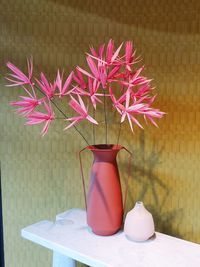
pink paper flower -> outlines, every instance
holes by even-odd
[[[133,125],[143,128],[139,120],[140,116],[147,122],[149,121],[157,127],[156,120],[162,117],[165,113],[153,107],[152,106],[155,100],[156,95],[153,95],[153,89],[150,85],[151,80],[143,75],[144,66],[139,67],[135,64],[140,61],[136,56],[136,52],[131,41],[127,41],[124,46],[123,43],[116,48],[114,42],[111,38],[107,44],[102,44],[96,49],[90,46],[90,53],[86,53],[87,69],[77,66],[74,72],[73,70],[65,80],[62,73],[58,69],[55,81],[51,84],[42,72],[39,79],[34,78],[36,84],[32,82],[33,68],[32,59],[27,60],[28,66],[28,76],[11,63],[7,63],[8,68],[12,71],[8,80],[12,83],[8,86],[18,86],[31,85],[32,95],[28,89],[24,88],[29,96],[20,96],[20,100],[11,102],[11,105],[17,107],[17,112],[22,115],[26,116],[28,120],[27,124],[36,124],[44,122],[45,124],[42,131],[42,135],[46,134],[50,123],[55,117],[52,108],[47,103],[52,103],[54,108],[58,111],[60,115],[70,123],[65,127],[65,131],[83,120],[86,120],[93,124],[98,124],[96,120],[89,115],[86,107],[83,101],[84,99],[89,100],[89,106],[91,104],[95,115],[99,103],[103,104],[105,127],[105,139],[107,143],[108,124],[107,117],[109,104],[107,100],[110,100],[115,110],[119,113],[120,119],[119,124],[124,122],[126,118],[130,125],[131,130],[133,131]],[[65,98],[69,105],[78,115],[70,118],[62,108]],[[43,113],[39,111],[35,111],[38,105],[43,105],[48,113]],[[84,139],[89,144],[79,130],[75,127],[78,132]],[[93,127],[93,138],[95,141],[95,130]],[[45,96],[41,100],[41,94]],[[62,106],[58,105],[61,100]]]
[[[159,119],[163,117],[163,115],[167,114],[164,112],[162,112],[158,109],[151,108],[147,106],[146,106],[141,113],[142,114],[144,115],[144,118],[147,124],[147,122],[146,118],[148,118],[152,124],[156,126],[157,128],[158,126],[156,122],[155,122],[154,118],[159,118]]]
[[[107,82],[111,82],[115,77],[121,66],[119,65],[112,67],[112,68],[107,66],[105,63],[99,62],[97,67],[96,62],[89,56],[87,57],[87,62],[89,67],[91,71],[91,73],[90,73],[87,71],[78,66],[77,69],[80,72],[90,78],[97,80],[101,85],[103,89],[105,89],[107,85]]]
[[[42,137],[43,136],[47,133],[49,128],[49,124],[55,119],[55,115],[49,103],[49,106],[45,101],[44,103],[44,108],[46,109],[47,113],[43,113],[43,112],[36,111],[32,113],[27,116],[28,121],[25,123],[28,125],[33,125],[43,123],[45,123],[43,128],[41,132]]]
[[[105,45],[103,44],[102,46],[101,44],[97,53],[95,49],[94,48],[94,47],[91,46],[90,49],[92,55],[96,58],[103,58],[104,49]]]
[[[50,99],[54,96],[56,88],[56,84],[57,85],[55,81],[53,84],[49,83],[46,77],[42,72],[40,75],[40,80],[36,79],[37,82],[42,92]]]
[[[104,44],[100,46],[99,51],[99,53],[97,53],[93,47],[91,49],[90,47],[91,53],[92,54],[89,54],[87,53],[88,56],[95,59],[96,60],[100,63],[102,64],[102,62],[105,66],[116,65],[121,64],[121,63],[118,57],[123,44],[123,42],[114,52],[114,43],[112,39],[109,40],[106,51],[104,56],[104,49],[105,45]]]
[[[109,65],[115,63],[115,60],[117,63],[117,58],[122,47],[123,43],[115,50],[117,51],[114,51],[114,43],[112,39],[111,39],[108,44],[107,46],[106,57],[106,63]]]
[[[116,108],[119,113],[122,114],[122,109],[124,108],[122,104],[125,102],[126,98],[126,93],[125,93],[119,97],[119,99],[117,100],[113,92],[111,86],[109,89],[110,97],[112,101],[114,108]]]
[[[127,70],[131,72],[131,66],[136,63],[138,62],[139,58],[138,56],[138,58],[134,58],[135,56],[136,51],[133,51],[133,45],[131,41],[127,41],[125,47],[125,65]]]
[[[140,73],[143,71],[144,67],[142,67],[137,70],[138,71],[131,73],[133,72],[128,73],[128,77],[127,77],[123,80],[114,80],[117,82],[121,84],[130,88],[138,85],[141,85],[149,83],[152,80],[147,79],[146,77],[140,76]],[[126,74],[125,75],[126,77]]]
[[[150,94],[153,89],[154,88],[151,88],[149,83],[147,83],[143,84],[143,85],[139,87],[139,88],[135,93],[132,89],[131,96],[131,97],[135,99],[139,99],[149,94]]]
[[[87,84],[88,90],[84,90],[78,87],[74,88],[75,93],[81,96],[85,96],[90,97],[91,102],[94,108],[95,110],[96,108],[97,102],[102,103],[102,102],[99,98],[99,96],[103,96],[105,95],[101,93],[97,93],[99,88],[100,84],[96,79],[93,80],[92,78],[88,77],[88,82]]]
[[[68,95],[74,90],[68,90],[73,78],[74,73],[73,72],[73,71],[70,73],[68,77],[64,83],[63,85],[63,78],[60,74],[59,70],[58,69],[56,81],[56,85],[59,90],[59,97],[62,97],[66,95]]]
[[[21,96],[19,97],[23,100],[18,101],[14,101],[10,102],[10,105],[16,107],[18,107],[17,108],[16,112],[24,116],[28,115],[30,113],[39,105],[41,105],[42,101],[43,100],[38,100],[38,99],[32,96],[30,97],[25,96]]]
[[[66,119],[67,121],[71,121],[73,122],[66,127],[65,126],[65,130],[69,129],[69,128],[85,119],[86,119],[90,122],[94,124],[98,124],[96,120],[94,119],[89,115],[84,103],[80,96],[78,94],[78,97],[79,103],[75,98],[71,97],[71,99],[69,103],[70,107],[80,115],[78,116]]]
[[[134,55],[133,50],[133,46],[132,42],[128,41],[126,43],[125,49],[125,53],[126,67],[130,72],[131,70],[130,65],[132,64]]]
[[[146,95],[141,99],[137,100],[133,100],[133,104],[130,104],[131,98],[131,91],[130,89],[126,91],[126,93],[119,98],[121,99],[116,100],[112,92],[110,92],[113,103],[116,108],[121,115],[121,123],[124,122],[125,118],[127,117],[131,130],[133,131],[133,125],[132,123],[136,124],[137,126],[143,129],[143,127],[140,123],[135,117],[135,115],[143,115],[147,123],[147,118],[149,119],[151,123],[157,126],[157,125],[153,118],[162,118],[162,117],[165,113],[158,110],[159,109],[149,108],[150,104],[154,101],[155,97],[155,96],[147,99]],[[148,103],[143,103],[141,102],[148,99]],[[125,95],[125,105],[121,103],[124,101],[124,95]]]
[[[140,109],[145,105],[143,104],[141,104],[135,103],[130,106],[130,90],[127,90],[126,95],[126,97],[125,106],[120,106],[122,116],[121,117],[121,123],[125,120],[126,116],[128,118],[129,124],[131,128],[132,132],[133,130],[132,122],[133,122],[139,126],[139,127],[143,129],[142,125],[139,122],[133,115],[133,113],[137,113],[138,114]]]
[[[32,112],[35,108],[43,103],[44,99],[38,99],[36,95],[35,91],[33,87],[32,88],[33,95],[23,86],[24,91],[27,93],[27,96],[20,96],[21,100],[19,101],[14,101],[10,102],[10,105],[16,107],[17,107],[16,112],[22,115],[23,116],[25,116]]]
[[[73,76],[74,81],[78,84],[78,87],[82,89],[86,89],[87,86],[85,81],[84,80],[83,76],[81,72],[81,71],[78,70],[78,68],[76,68],[76,71]]]
[[[27,84],[32,85],[32,79],[33,69],[33,65],[32,58],[28,59],[30,60],[27,59],[28,75],[25,74],[18,68],[13,64],[9,62],[6,64],[8,68],[12,71],[12,72],[13,73],[8,75],[12,78],[6,77],[6,79],[12,83],[6,86],[20,86],[25,85]]]

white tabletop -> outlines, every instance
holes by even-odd
[[[56,216],[55,222],[45,220],[22,229],[22,236],[27,239],[54,251],[84,263],[90,266],[99,267],[182,267],[200,267],[200,245],[156,232],[155,238],[146,242],[135,242],[127,240],[127,239],[122,231],[112,236],[104,237],[93,234],[88,227],[86,221],[86,215],[85,211],[78,209],[73,209]]]

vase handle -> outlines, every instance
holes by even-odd
[[[86,194],[85,181],[83,169],[81,155],[82,152],[88,148],[86,147],[84,148],[83,149],[79,151],[79,158],[81,173],[82,182],[83,188],[84,197],[86,212],[87,210],[87,205]]]
[[[129,154],[128,167],[128,169],[126,181],[125,190],[124,197],[123,210],[125,210],[127,198],[128,188],[128,184],[131,172],[131,164],[132,154],[129,150],[124,147],[120,148],[123,149]]]

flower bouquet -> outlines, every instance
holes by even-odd
[[[91,173],[91,181],[89,192],[86,201],[88,223],[94,232],[101,235],[107,235],[112,234],[120,228],[122,222],[123,208],[122,198],[118,170],[116,162],[116,155],[123,147],[119,145],[119,141],[122,123],[127,119],[132,132],[134,124],[143,129],[140,117],[144,118],[145,122],[149,122],[156,126],[156,119],[162,118],[164,112],[152,107],[156,97],[153,93],[153,89],[150,84],[151,80],[142,75],[145,66],[137,67],[140,58],[136,56],[136,52],[133,48],[132,42],[128,41],[115,49],[113,40],[110,40],[107,45],[103,44],[97,50],[90,46],[90,52],[86,54],[87,70],[79,66],[66,77],[59,69],[53,82],[49,81],[43,72],[37,78],[33,76],[33,63],[32,58],[27,60],[28,73],[26,74],[13,64],[8,61],[7,66],[11,72],[6,78],[9,82],[8,86],[19,87],[23,89],[24,95],[20,96],[18,101],[11,102],[10,105],[16,107],[16,112],[24,117],[27,125],[44,124],[41,133],[43,137],[47,133],[50,125],[56,118],[63,119],[64,125],[64,130],[74,127],[78,134],[83,138],[87,145],[87,149],[91,150],[94,155],[94,161]],[[108,109],[112,104],[112,108],[119,116],[119,128],[117,136],[117,145],[112,145],[108,144]],[[84,119],[93,125],[92,133],[93,137],[93,144],[90,144],[77,125],[83,121]],[[103,145],[95,145],[95,128],[101,124],[105,129],[105,141]],[[103,108],[103,122],[97,122],[97,109],[101,104]],[[68,108],[63,109],[63,105],[59,105],[63,99],[67,99]]]

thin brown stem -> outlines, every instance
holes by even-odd
[[[106,100],[105,89],[103,89],[104,93],[104,112],[105,126],[105,141],[106,145],[108,142],[108,127],[107,120],[106,105]]]
[[[96,140],[95,135],[95,126],[93,123],[93,144],[95,145]],[[94,120],[96,116],[96,111],[97,110],[93,109],[93,116]]]
[[[119,143],[121,132],[121,127],[122,129],[121,125],[122,123],[120,121],[119,125],[119,129],[117,139],[117,146]],[[124,86],[122,89],[123,93],[124,91]]]
[[[120,122],[119,129],[117,139],[117,146],[119,143],[121,131],[121,124]]]

